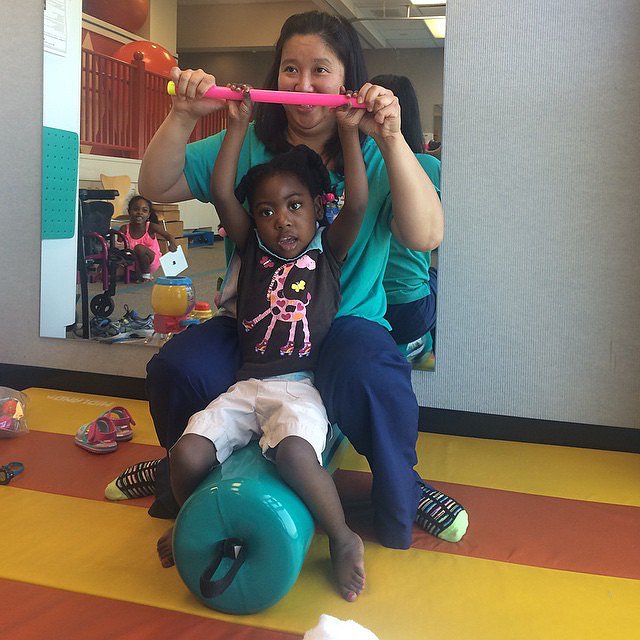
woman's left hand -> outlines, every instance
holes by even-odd
[[[173,252],[177,251],[178,246],[174,240],[170,240],[168,243],[168,247],[169,251]]]
[[[366,82],[357,93],[359,103],[366,103],[366,113],[360,122],[360,130],[378,141],[401,134],[401,119],[399,102],[396,96],[389,90],[383,87]]]

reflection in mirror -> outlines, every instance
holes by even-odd
[[[136,12],[144,4],[146,16],[131,15],[126,2],[111,2],[111,15],[98,14],[87,0],[82,5],[82,56],[68,57],[81,67],[80,145],[79,186],[85,189],[104,189],[104,178],[120,177],[131,184],[120,201],[101,199],[105,203],[102,225],[118,230],[129,221],[123,197],[136,193],[140,159],[147,143],[169,108],[164,77],[174,55],[182,68],[202,68],[215,74],[218,84],[242,81],[260,88],[271,61],[271,51],[282,23],[290,14],[315,8],[327,10],[324,4],[268,2],[224,4],[216,0],[177,0],[177,22],[170,2],[136,2]],[[377,0],[357,0],[353,3],[332,2],[333,10],[352,22],[362,41],[370,77],[387,73],[409,77],[417,95],[426,152],[439,156],[441,137],[444,33],[436,30],[444,22],[445,6],[442,1],[418,4]],[[152,282],[135,283],[136,269],[120,260],[110,276],[108,255],[105,263],[100,257],[85,260],[87,280],[86,301],[90,323],[95,311],[106,312],[112,300],[114,308],[105,321],[92,321],[92,336],[111,341],[119,340],[127,333],[120,330],[141,325],[137,334],[143,336],[151,309]],[[184,250],[197,299],[215,308],[215,284],[224,271],[223,244],[214,240],[219,221],[212,206],[193,201],[159,207],[159,222]],[[49,295],[41,310],[43,328],[49,317],[62,326],[41,333],[71,337],[81,335],[83,296],[75,274],[65,276],[71,296],[60,296],[60,300],[76,299],[61,317],[59,305]],[[224,118],[200,123],[193,139],[224,129]],[[82,242],[85,256],[96,255],[96,246]],[[131,41],[138,41],[140,54],[131,59]],[[77,5],[81,0],[60,0],[60,7]],[[107,237],[107,255],[112,242],[119,248],[117,237]],[[434,358],[426,358],[419,366],[431,368]],[[79,11],[68,16],[80,20]],[[431,267],[437,266],[434,254]],[[99,303],[90,304],[99,295]]]

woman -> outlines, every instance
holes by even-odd
[[[411,545],[411,531],[418,504],[431,511],[436,503],[415,472],[418,407],[411,385],[410,366],[398,352],[384,320],[386,304],[382,281],[391,233],[414,250],[427,251],[439,245],[443,232],[442,209],[436,192],[402,136],[398,102],[392,92],[366,82],[366,70],[357,35],[347,21],[318,12],[293,15],[283,25],[265,88],[338,94],[342,87],[358,90],[358,101],[366,103],[367,111],[360,124],[370,197],[362,228],[344,266],[341,279],[342,301],[336,320],[324,341],[314,379],[331,420],[337,422],[356,450],[367,457],[373,473],[374,524],[380,542],[387,547],[406,548]],[[239,360],[234,319],[222,316],[173,337],[148,364],[147,391],[155,426],[161,445],[170,448],[182,432],[189,418],[234,383]],[[201,98],[216,78],[202,71],[172,69],[177,94],[172,109],[148,147],[140,170],[139,187],[155,201],[211,200],[209,179],[222,139],[220,134],[192,144],[186,144],[199,117],[225,107],[225,102]],[[323,107],[260,105],[242,148],[237,177],[294,144],[305,144],[321,155],[340,194],[343,187],[340,147],[334,110]],[[163,494],[167,498],[166,465],[159,465],[154,515],[176,515],[172,508],[163,509]],[[444,522],[428,522],[434,535],[445,535],[453,517],[448,512]],[[395,203],[391,219],[391,196]]]
[[[392,236],[388,261],[383,283],[387,297],[387,310],[385,317],[392,327],[391,334],[405,356],[412,362],[417,362],[434,347],[436,318],[437,272],[431,265],[431,252],[414,251],[404,246]],[[424,153],[424,142],[418,102],[412,82],[405,76],[389,74],[375,76],[371,82],[391,90],[398,99],[402,112],[401,131],[409,146],[438,191],[440,187],[440,161],[431,155]]]

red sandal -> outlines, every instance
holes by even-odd
[[[103,413],[100,417],[107,418],[112,422],[116,429],[116,440],[119,442],[130,441],[133,437],[133,432],[132,425],[136,424],[129,412],[125,407],[119,406],[111,408]]]
[[[116,428],[110,419],[105,417],[99,417],[93,422],[84,425],[79,428],[75,437],[75,443],[82,448],[93,453],[102,454],[113,452],[117,449],[118,445],[116,439]]]

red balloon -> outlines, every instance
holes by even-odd
[[[83,0],[83,11],[110,24],[117,26],[128,31],[135,32],[143,26],[147,18],[149,11],[149,0]]]
[[[168,77],[170,69],[176,65],[176,61],[169,51],[160,45],[149,41],[140,40],[128,43],[119,48],[112,56],[126,63],[131,63],[135,56],[136,52],[140,52],[145,65],[146,70]]]

